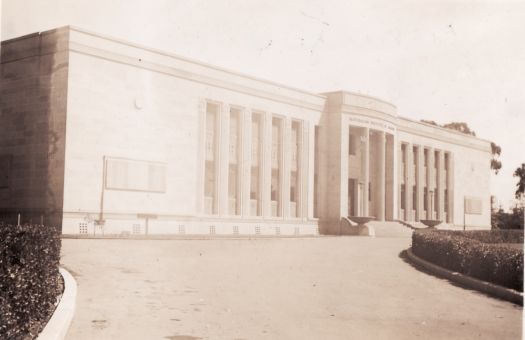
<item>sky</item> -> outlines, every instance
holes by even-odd
[[[1,32],[2,40],[66,25],[71,25],[173,53],[250,75],[318,93],[342,89],[371,95],[391,102],[397,106],[399,115],[418,120],[422,119],[433,120],[441,124],[453,121],[467,122],[478,137],[492,141],[501,146],[503,167],[499,174],[491,176],[491,191],[506,209],[514,197],[517,179],[511,175],[525,160],[525,1],[474,1],[310,0],[110,0],[1,0],[2,4]]]

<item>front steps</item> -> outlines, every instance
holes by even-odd
[[[396,238],[396,237],[403,238],[410,238],[412,235],[412,229],[398,222],[394,221],[372,221],[366,224],[372,227],[375,232],[375,237]]]

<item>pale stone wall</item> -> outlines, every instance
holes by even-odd
[[[452,158],[453,178],[453,225],[462,226],[464,222],[464,203],[465,197],[468,199],[481,200],[481,214],[466,214],[466,221],[467,227],[490,228],[490,142],[445,129],[400,118],[398,128],[398,137],[400,141],[433,149],[451,153]]]
[[[40,222],[40,216],[44,216],[46,222],[60,225],[63,183],[68,60],[67,44],[68,29],[58,29],[39,34],[37,33],[3,42],[2,46],[0,94],[0,125],[2,129],[0,136],[0,156],[5,167],[7,161],[8,175],[7,185],[0,189],[0,211],[8,218],[20,213],[23,222]]]
[[[462,226],[465,198],[472,213],[466,215],[467,227],[490,227],[490,142],[456,132],[399,117],[395,106],[378,98],[341,91],[318,95],[244,75],[74,28],[67,27],[39,34],[35,34],[2,43],[2,74],[0,126],[7,128],[0,136],[0,162],[10,161],[9,186],[0,188],[0,211],[4,214],[23,212],[24,216],[35,219],[40,215],[62,218],[63,233],[116,234],[236,234],[291,235],[337,233],[341,217],[349,215],[348,177],[355,178],[361,185],[355,210],[360,217],[373,215],[380,220],[416,220],[425,218],[400,209],[401,144],[409,145],[407,161],[412,164],[412,145],[441,151],[438,161],[443,162],[443,151],[451,154],[452,171],[450,179],[452,225]],[[205,215],[204,185],[206,103],[218,104],[220,121],[218,128],[218,215]],[[228,190],[229,118],[230,106],[240,110],[242,161],[239,167],[241,211],[239,216],[230,216]],[[250,216],[251,114],[260,112],[264,123],[261,173],[263,216]],[[283,120],[283,144],[281,186],[282,217],[271,217],[272,116]],[[299,197],[297,207],[290,207],[291,121],[302,121]],[[349,155],[349,127],[355,127],[359,146],[355,155]],[[318,129],[318,192],[314,193],[315,134]],[[409,169],[405,205],[412,208],[413,169]],[[317,199],[317,214],[314,218],[314,194]],[[438,205],[445,206],[442,194]],[[439,177],[441,191],[445,180]],[[292,217],[294,211],[299,211],[299,217]],[[132,170],[121,170],[132,165]]]
[[[308,156],[313,150],[313,132],[321,114],[322,97],[276,86],[265,82],[241,78],[237,75],[203,66],[128,44],[102,38],[73,29],[71,36],[67,131],[66,170],[64,189],[64,233],[78,233],[80,223],[86,222],[91,228],[103,205],[104,233],[133,232],[133,225],[139,225],[144,233],[146,215],[155,215],[148,223],[148,233],[178,233],[181,226],[188,233],[210,233],[209,227],[213,226],[216,233],[232,233],[234,225],[238,227],[240,233],[256,233],[254,228],[258,226],[261,233],[278,233],[273,228],[280,227],[279,233],[296,234],[295,227],[301,226],[299,233],[316,233],[316,224],[312,219],[313,157]],[[223,115],[231,104],[242,109],[245,119],[253,111],[264,112],[267,118],[276,115],[285,119],[303,120],[304,140],[303,174],[303,218],[273,218],[229,217],[226,209],[221,209],[219,217],[203,215],[203,181],[204,123],[206,100],[220,104]],[[166,165],[166,192],[123,191],[103,189],[103,160],[106,156],[161,163]],[[220,186],[219,196],[227,194],[228,187]],[[225,122],[220,129],[223,134],[229,133]],[[227,145],[222,144],[222,154],[228,153]],[[207,79],[212,75],[222,76],[220,79]]]

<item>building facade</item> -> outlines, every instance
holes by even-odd
[[[2,42],[2,57],[0,163],[0,212],[6,216],[20,213],[26,219],[44,218],[61,226],[64,234],[181,234],[306,235],[337,232],[341,218],[348,216],[373,216],[379,221],[417,221],[425,219],[439,219],[452,226],[490,228],[490,142],[454,131],[400,117],[395,106],[377,98],[343,91],[315,94],[229,71],[72,27],[64,27]]]

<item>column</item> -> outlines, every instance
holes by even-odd
[[[218,159],[219,161],[218,188],[218,211],[219,215],[228,215],[229,202],[228,191],[229,158],[229,139],[230,107],[226,104],[220,105],[219,120],[219,139],[218,137],[219,145],[219,155]]]
[[[365,135],[364,160],[363,164],[364,166],[364,173],[363,206],[363,210],[364,216],[369,216],[369,189],[370,173],[369,169],[370,165],[370,130],[367,126],[365,129]]]
[[[379,148],[378,152],[379,162],[379,167],[378,190],[378,214],[377,219],[384,222],[385,218],[386,180],[386,137],[385,132],[381,131],[379,137]]]
[[[424,160],[423,159],[423,147],[418,145],[417,154],[417,168],[416,179],[417,177],[416,184],[417,197],[416,212],[416,221],[426,218],[423,216],[424,204],[423,200],[424,196],[424,189],[423,191],[424,186],[423,184],[425,179],[424,178],[425,175],[423,171],[424,166],[423,165]]]
[[[282,170],[282,183],[281,187],[282,209],[283,214],[282,215],[285,219],[290,217],[290,194],[291,162],[292,153],[291,151],[292,143],[295,143],[295,141],[291,141],[291,121],[289,117],[283,118],[282,145],[282,156],[283,158],[281,172]]]
[[[317,156],[315,153],[316,148],[315,143],[315,125],[307,121],[304,121],[302,127],[302,131],[304,131],[304,136],[301,148],[301,156],[304,161],[301,161],[301,164],[306,164],[306,167],[304,168],[300,172],[301,183],[304,183],[299,190],[300,204],[306,208],[300,210],[299,215],[305,220],[314,218],[314,200],[317,199],[313,196],[320,194],[314,190],[315,182],[315,159]],[[318,176],[318,188],[320,187],[319,182],[320,178]],[[318,167],[321,163],[318,160]],[[318,204],[320,200],[318,195]]]
[[[395,146],[394,142],[394,138],[392,134],[386,133],[386,162],[386,169],[385,201],[385,220],[389,220],[391,221],[395,219],[394,206],[396,200],[394,196],[394,186],[396,182],[394,177],[397,172],[395,168],[394,153]]]
[[[414,174],[413,163],[413,148],[412,144],[407,143],[405,146],[405,178],[405,221],[413,221],[413,205],[412,200],[413,202],[412,195],[413,191],[414,179],[413,172]]]
[[[272,115],[269,113],[265,113],[263,121],[263,161],[260,168],[262,171],[262,186],[261,190],[262,196],[262,216],[267,217],[271,217],[271,167],[272,129]]]
[[[310,156],[310,150],[314,151],[314,138],[315,128],[310,129],[310,125],[308,121],[303,121],[301,130],[302,134],[301,138],[300,155],[300,159],[301,169],[299,170],[300,182],[298,197],[299,197],[298,206],[298,216],[305,220],[308,218],[313,218],[313,191],[314,175],[313,166],[314,158]]]
[[[241,164],[242,172],[241,176],[242,176],[241,184],[242,192],[241,198],[242,202],[241,207],[241,212],[242,216],[250,216],[250,204],[251,168],[252,160],[251,162],[252,138],[252,113],[250,109],[245,109],[242,116],[243,125],[241,141],[243,146],[242,151],[242,159]]]
[[[438,150],[437,171],[437,187],[436,189],[438,193],[437,206],[437,215],[438,213],[437,219],[438,219],[444,222],[444,185],[445,181],[443,169],[444,169],[444,154],[442,150]]]

